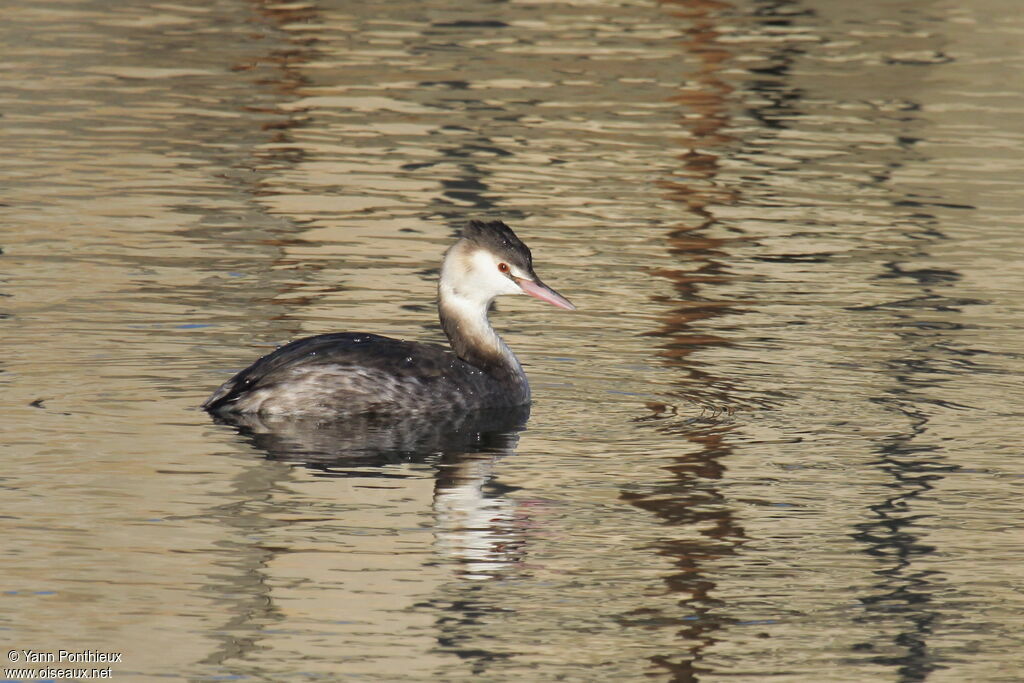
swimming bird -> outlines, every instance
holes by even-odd
[[[493,301],[499,295],[525,294],[570,311],[576,306],[540,280],[533,268],[531,251],[503,221],[471,221],[444,256],[438,286],[438,310],[440,321],[451,347],[396,339],[363,332],[330,333],[293,341],[262,357],[223,384],[201,406],[207,411],[220,414],[312,415],[323,414],[391,414],[477,410],[527,405],[531,399],[529,383],[519,360],[491,326],[487,315]]]

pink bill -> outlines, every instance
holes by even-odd
[[[552,289],[539,282],[521,278],[516,278],[516,282],[525,293],[536,298],[567,310],[576,310],[576,308],[572,303]]]

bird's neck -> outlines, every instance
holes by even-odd
[[[487,315],[490,303],[461,296],[443,284],[439,288],[438,310],[442,327],[455,353],[460,359],[481,370],[503,384],[508,385],[510,390],[525,391],[527,399],[529,390],[525,374],[516,356],[492,328]]]

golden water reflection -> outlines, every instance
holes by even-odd
[[[509,3],[478,5],[227,2],[219,3],[38,5],[12,9],[0,32],[12,68],[0,73],[5,89],[5,231],[0,231],[3,427],[7,604],[2,630],[14,648],[124,650],[119,677],[418,680],[688,680],[782,676],[794,680],[1000,680],[1014,677],[1020,641],[1016,517],[1020,517],[1020,265],[1012,259],[1021,231],[1019,93],[1013,91],[1015,12],[1001,0],[964,7],[815,2]],[[507,424],[213,423],[195,407],[214,385],[267,349],[296,336],[347,329],[438,341],[433,282],[441,254],[466,218],[506,218],[531,244],[540,271],[581,306],[571,317],[518,300],[500,302],[493,319],[525,362],[537,397],[530,417]]]

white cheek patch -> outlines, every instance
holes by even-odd
[[[522,293],[521,289],[504,273],[499,270],[499,262],[490,254],[483,250],[476,250],[470,258],[471,264],[465,285],[467,289],[477,290],[473,293],[488,298],[503,294],[518,294]]]
[[[511,271],[511,275],[517,278],[530,280],[532,279],[529,274],[522,272],[520,269],[513,266]]]

